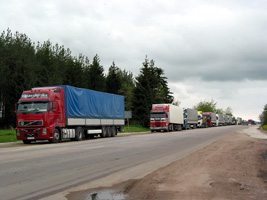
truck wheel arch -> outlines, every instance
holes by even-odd
[[[61,129],[57,127],[55,127],[53,133],[53,139],[49,140],[50,143],[56,143],[60,142],[62,137],[61,136]],[[56,134],[56,138],[55,136]]]

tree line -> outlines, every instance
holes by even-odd
[[[219,114],[225,114],[231,116],[233,116],[233,111],[231,107],[229,105],[225,110],[222,108],[217,108],[217,102],[212,99],[213,100],[207,101],[208,100],[203,100],[196,104],[193,108],[196,110],[206,112],[211,112]]]
[[[42,43],[38,42],[36,44],[25,34],[17,32],[14,35],[11,30],[1,32],[0,41],[0,110],[2,114],[0,118],[0,128],[15,127],[15,104],[20,97],[22,92],[33,87],[37,87],[59,85],[68,85],[121,95],[125,96],[125,110],[132,110],[134,119],[144,126],[148,126],[151,104],[156,103],[172,103],[174,99],[168,86],[167,77],[164,76],[164,70],[155,66],[155,61],[146,56],[144,61],[141,65],[140,73],[135,77],[132,72],[120,69],[113,61],[106,74],[101,62],[100,58],[96,53],[91,62],[88,57],[81,54],[76,57],[71,55],[71,50],[57,44],[53,45],[49,40]]]

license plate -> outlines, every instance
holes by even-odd
[[[28,140],[34,140],[36,138],[32,137],[27,137]]]

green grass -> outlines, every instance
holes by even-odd
[[[136,132],[143,132],[150,131],[150,129],[149,128],[145,128],[140,125],[133,125],[131,126],[130,124],[129,129],[127,125],[124,126],[124,131],[123,132],[119,132],[121,133]]]
[[[267,131],[267,125],[263,125],[262,128],[263,126],[263,130]]]
[[[8,129],[6,130],[0,130],[0,143],[13,142],[19,141],[16,138],[16,130],[14,129]]]

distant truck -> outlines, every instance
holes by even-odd
[[[225,124],[224,115],[222,114],[218,114],[218,125],[220,126],[224,126]]]
[[[241,125],[242,123],[242,118],[238,117],[237,118],[236,123],[237,125]]]
[[[208,124],[209,127],[216,126],[216,114],[211,112],[203,112],[203,116],[207,116],[206,117]]]
[[[224,122],[224,126],[226,126],[228,124],[229,120],[228,115],[224,114],[223,113]]]
[[[234,125],[235,123],[235,117],[230,115],[227,115],[228,119],[227,125]]]
[[[255,121],[251,119],[248,120],[248,125],[256,125],[256,121]]]
[[[242,125],[248,125],[248,121],[244,120],[242,120]]]
[[[208,126],[207,119],[206,121],[206,116],[203,116],[203,112],[202,111],[198,111],[198,122],[197,127],[200,128],[207,128]]]
[[[170,104],[152,104],[152,109],[150,113],[150,128],[151,132],[158,131],[162,131],[162,130],[166,132],[175,130],[178,131],[182,130],[184,121],[183,114],[183,109],[177,106]]]
[[[17,104],[16,113],[17,117],[16,124],[16,134],[18,140],[22,140],[26,145],[37,140],[48,140],[53,143],[56,143],[64,139],[69,139],[78,141],[88,137],[91,138],[98,135],[102,137],[114,137],[117,133],[118,130],[122,130],[124,125],[124,98],[123,96],[106,93],[74,87],[66,85],[57,86],[33,88],[28,91],[24,91]]]
[[[186,108],[188,109],[184,109],[184,129],[197,128],[198,120],[198,111],[190,108]]]
[[[237,123],[237,118],[236,120],[235,116],[232,116],[232,125],[236,125]]]

